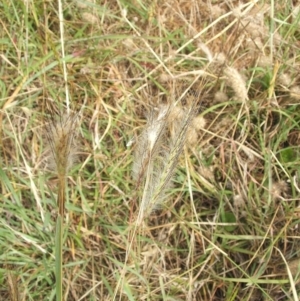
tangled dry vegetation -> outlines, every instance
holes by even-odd
[[[300,57],[299,4],[294,1],[183,1],[179,0],[153,1],[100,1],[75,0],[64,3],[64,36],[71,109],[77,113],[76,132],[72,146],[72,162],[67,161],[71,170],[67,179],[66,230],[64,248],[64,284],[66,300],[213,300],[298,300],[300,244],[299,227],[300,210],[299,203],[299,141]],[[57,177],[51,170],[45,127],[48,112],[59,116],[66,110],[57,2],[4,0],[0,14],[1,27],[1,127],[0,284],[0,300],[54,300],[54,232],[57,209],[53,196],[57,191]],[[157,184],[167,165],[173,168],[170,174],[165,174],[165,185],[161,187]],[[157,147],[153,152],[145,153],[145,136]],[[178,155],[168,156],[174,147],[178,147]],[[182,144],[176,143],[178,137],[182,137]]]

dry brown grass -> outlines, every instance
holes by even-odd
[[[299,18],[296,9],[297,5],[291,1],[277,1],[273,9],[269,1],[184,1],[177,0],[124,2],[120,1],[78,1],[64,3],[65,47],[71,108],[81,112],[78,125],[79,162],[68,177],[67,224],[64,255],[64,283],[66,300],[213,300],[295,300],[294,291],[299,289],[299,140]],[[56,205],[52,198],[56,193],[57,179],[44,168],[43,119],[47,103],[53,102],[60,108],[65,108],[65,90],[60,53],[60,35],[56,2],[27,1],[16,3],[5,0],[0,14],[1,26],[1,129],[0,192],[2,200],[0,211],[0,300],[7,300],[12,293],[11,278],[17,285],[21,300],[54,300],[54,226]],[[146,123],[147,112],[162,105],[169,105],[177,100],[181,111],[188,110],[192,102],[191,92],[199,93],[201,106],[197,110],[183,153],[177,160],[177,171],[163,207],[145,219],[142,227],[135,229],[141,198],[132,177],[132,163],[135,144]],[[181,112],[174,115],[174,127]],[[287,277],[290,269],[293,279]]]

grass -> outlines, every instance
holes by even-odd
[[[58,178],[48,165],[47,140],[44,133],[49,109],[59,114],[68,110],[77,113],[76,160],[70,169],[67,178],[63,242],[63,268],[62,279],[64,300],[213,300],[297,300],[299,293],[299,191],[299,140],[300,58],[299,27],[300,15],[293,1],[242,1],[239,9],[237,1],[166,1],[162,4],[157,1],[71,1],[61,4],[64,30],[62,40],[57,2],[3,0],[0,5],[0,19],[2,30],[0,34],[0,125],[0,300],[56,300],[55,255],[55,236],[58,208],[56,203]],[[143,218],[143,222],[137,227],[143,191],[132,178],[132,167],[138,138],[147,125],[146,118],[152,109],[177,102],[179,111],[168,125],[167,140],[174,134],[182,112],[186,112],[197,101],[197,108],[186,137],[184,146],[162,208]],[[68,81],[69,105],[66,96],[65,77]],[[65,53],[64,66],[61,53],[63,43]]]

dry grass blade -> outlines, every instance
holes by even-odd
[[[13,301],[19,301],[20,299],[20,297],[18,287],[17,276],[11,272],[9,270],[7,273],[7,284],[10,297],[10,300]]]

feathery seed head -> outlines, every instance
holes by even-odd
[[[130,50],[132,50],[136,49],[136,44],[135,46],[134,42],[132,38],[127,38],[123,40],[122,43],[124,46]]]
[[[193,146],[197,144],[198,138],[198,134],[195,128],[194,127],[190,127],[187,131],[187,135],[186,140],[187,138],[187,143],[191,146]]]
[[[257,61],[257,65],[260,67],[268,67],[272,66],[273,62],[272,64],[272,60],[271,57],[265,55],[261,55],[261,57],[260,55]]]
[[[133,176],[134,180],[139,181],[144,174],[147,170],[148,165],[150,161],[155,155],[161,144],[165,135],[167,119],[167,115],[169,111],[169,106],[163,106],[151,110],[147,117],[147,124],[145,128],[142,132],[137,140],[136,149],[134,156],[133,169],[132,167]]]
[[[292,11],[292,15],[293,19],[294,19],[298,18],[300,11],[300,6],[298,5],[299,6],[295,6]]]
[[[222,52],[215,54],[212,61],[209,66],[210,72],[219,74],[223,71],[225,63],[226,63],[226,57],[224,53]]]
[[[245,206],[245,201],[243,197],[239,194],[238,194],[234,196],[233,199],[233,203],[235,208],[240,208]]]
[[[59,120],[54,120],[49,123],[46,127],[46,135],[49,145],[50,150],[50,154],[48,160],[48,164],[49,168],[56,171],[59,176],[66,176],[70,168],[76,160],[76,140],[77,129],[76,115],[70,116],[60,116]]]
[[[285,87],[289,87],[293,82],[293,81],[291,77],[288,73],[283,73],[279,75],[277,79],[278,83]]]
[[[233,10],[232,8],[232,13],[234,17],[239,18],[243,17],[242,11],[241,10],[241,6],[239,6],[235,7]]]
[[[214,101],[218,103],[222,103],[228,101],[228,97],[225,93],[221,91],[217,91],[214,96]]]
[[[214,174],[214,170],[212,166],[209,167],[201,165],[198,170],[199,174],[203,177],[211,182],[213,182],[215,178]]]
[[[166,116],[170,108],[166,106],[162,106],[158,108],[156,112],[153,110],[150,114],[150,115],[148,119],[148,125],[147,134],[149,150],[151,151],[158,140],[161,134],[162,134],[165,127],[166,121]]]
[[[255,39],[260,37],[264,34],[262,33],[266,33],[266,28],[263,26],[259,24],[256,24],[253,20],[255,19],[251,18],[249,19],[243,19],[245,20],[241,21],[242,25],[250,36],[251,36],[252,39]]]
[[[201,130],[201,129],[205,128],[206,124],[206,122],[205,118],[201,116],[199,116],[195,117],[192,121],[192,122],[191,126],[197,130]]]
[[[213,60],[213,56],[210,50],[207,45],[203,44],[205,43],[200,42],[199,44],[198,42],[198,48],[202,50],[205,54],[206,55],[209,62],[212,62]]]
[[[177,122],[178,124],[178,120],[181,120],[184,116],[184,111],[181,107],[177,106],[172,106],[170,110],[170,113],[168,117],[168,121],[171,122]]]
[[[175,139],[178,132],[178,128],[180,125],[186,113],[183,108],[177,105],[175,106],[173,106],[170,108],[170,112],[168,116],[168,125],[170,130],[170,134],[173,140]]]
[[[213,61],[213,63],[217,65],[221,65],[225,64],[226,60],[226,57],[224,53],[223,52],[219,52],[221,53],[218,53],[214,56]]]
[[[84,12],[82,15],[82,19],[86,22],[93,24],[98,24],[96,23],[100,20],[93,14],[88,12]]]
[[[264,47],[263,44],[261,37],[257,37],[255,38],[247,38],[246,41],[246,46],[249,51],[250,51],[254,58],[258,57],[257,56],[257,52],[260,52],[263,48]]]
[[[235,68],[227,66],[224,70],[224,74],[228,83],[234,91],[237,99],[238,100],[243,101],[241,102],[248,100],[248,95],[245,81],[239,72]]]
[[[172,80],[171,76],[169,74],[165,73],[161,73],[159,77],[160,78],[160,82],[162,83],[166,83]]]
[[[273,183],[271,190],[271,194],[274,200],[279,200],[286,191],[287,193],[288,187],[286,182],[281,180],[282,181],[280,181]]]
[[[213,18],[216,19],[224,14],[225,14],[225,8],[224,10],[221,6],[220,8],[220,4],[214,4],[216,5],[212,5],[211,8],[211,13]]]
[[[189,127],[194,117],[194,106],[186,111],[177,107],[161,106],[155,110],[151,111],[148,117],[148,121],[146,127],[138,139],[133,164],[133,177],[138,183],[138,185],[143,184],[143,194],[137,223],[140,224],[145,215],[149,214],[159,207],[165,199],[167,189],[171,187],[173,177],[179,156],[182,151],[185,142],[187,138]],[[173,136],[169,132],[172,124],[174,132]],[[178,117],[176,120],[170,120],[170,116]]]
[[[300,86],[293,86],[290,90],[290,96],[295,100],[300,100]]]
[[[83,1],[85,2],[81,1],[75,1],[75,5],[76,4],[78,8],[83,9],[88,7],[88,3],[91,4],[89,2],[91,1]]]

